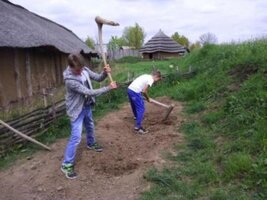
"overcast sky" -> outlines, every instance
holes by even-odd
[[[87,35],[94,38],[97,38],[97,27],[94,20],[95,16],[99,15],[104,18],[112,20],[120,23],[120,27],[104,26],[103,30],[104,38],[104,42],[108,42],[111,36],[121,36],[124,28],[127,26],[133,26],[136,22],[143,27],[146,33],[145,42],[149,39],[161,29],[170,36],[175,32],[187,36],[191,42],[195,42],[201,34],[208,32],[214,33],[218,38],[219,43],[235,41],[241,41],[253,38],[267,35],[267,0],[9,0],[12,2],[20,5],[33,12],[50,19],[70,29],[82,39],[85,39]]]

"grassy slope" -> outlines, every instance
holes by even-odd
[[[267,76],[267,41],[257,41],[238,45],[231,45],[207,46],[198,51],[194,52],[183,59],[166,61],[121,63],[113,66],[115,80],[122,82],[126,80],[127,72],[132,72],[136,74],[149,73],[154,65],[165,73],[173,71],[168,65],[179,66],[179,70],[186,71],[190,65],[199,72],[194,79],[185,80],[175,76],[171,76],[163,83],[151,88],[150,96],[158,96],[167,95],[178,101],[185,101],[187,105],[184,111],[187,117],[187,122],[183,124],[180,131],[184,133],[187,140],[185,145],[177,145],[177,151],[181,152],[177,156],[169,158],[177,164],[161,171],[153,169],[146,174],[146,179],[154,183],[152,189],[142,195],[141,199],[232,199],[264,199],[267,195],[267,183],[266,179],[267,165],[266,153],[267,143]],[[100,117],[107,112],[118,108],[119,104],[127,100],[125,88],[98,98],[98,104],[94,112],[96,117]],[[68,120],[62,118],[40,139],[46,143],[52,142],[59,137],[65,137],[69,134],[68,127]],[[8,159],[13,160],[12,155],[16,155],[20,152],[26,153],[38,149],[34,147],[28,148],[20,147],[4,159],[1,159],[0,166],[9,163]]]
[[[152,169],[147,173],[146,179],[155,183],[150,192],[145,192],[141,198],[142,200],[149,199],[267,199],[267,194],[267,40],[260,40],[241,44],[209,45],[177,62],[183,68],[191,64],[199,72],[194,79],[186,80],[178,80],[172,79],[160,86],[175,100],[188,102],[185,111],[188,121],[182,125],[181,129],[187,140],[186,144],[178,146],[179,154],[171,158],[178,165],[159,171]],[[153,92],[162,94],[162,90]]]

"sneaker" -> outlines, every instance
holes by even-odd
[[[138,128],[135,127],[135,131],[139,134],[145,134],[149,132],[142,127]]]
[[[74,171],[74,166],[71,164],[64,164],[61,166],[61,170],[65,175],[68,179],[73,179],[77,178],[77,175]]]
[[[102,152],[103,150],[102,146],[97,143],[93,143],[95,144],[89,146],[89,144],[87,147],[88,149],[93,150],[97,152]]]

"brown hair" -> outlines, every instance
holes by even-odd
[[[71,68],[78,67],[83,67],[85,63],[84,60],[83,56],[79,53],[74,53],[76,54],[69,54],[68,59],[68,63]]]
[[[161,79],[161,72],[158,70],[153,70],[152,75],[155,76],[156,76]]]

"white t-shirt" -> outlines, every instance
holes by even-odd
[[[128,88],[137,93],[138,93],[142,92],[144,88],[148,85],[151,87],[154,81],[152,75],[145,74],[143,75],[142,75],[138,77],[130,84]]]

